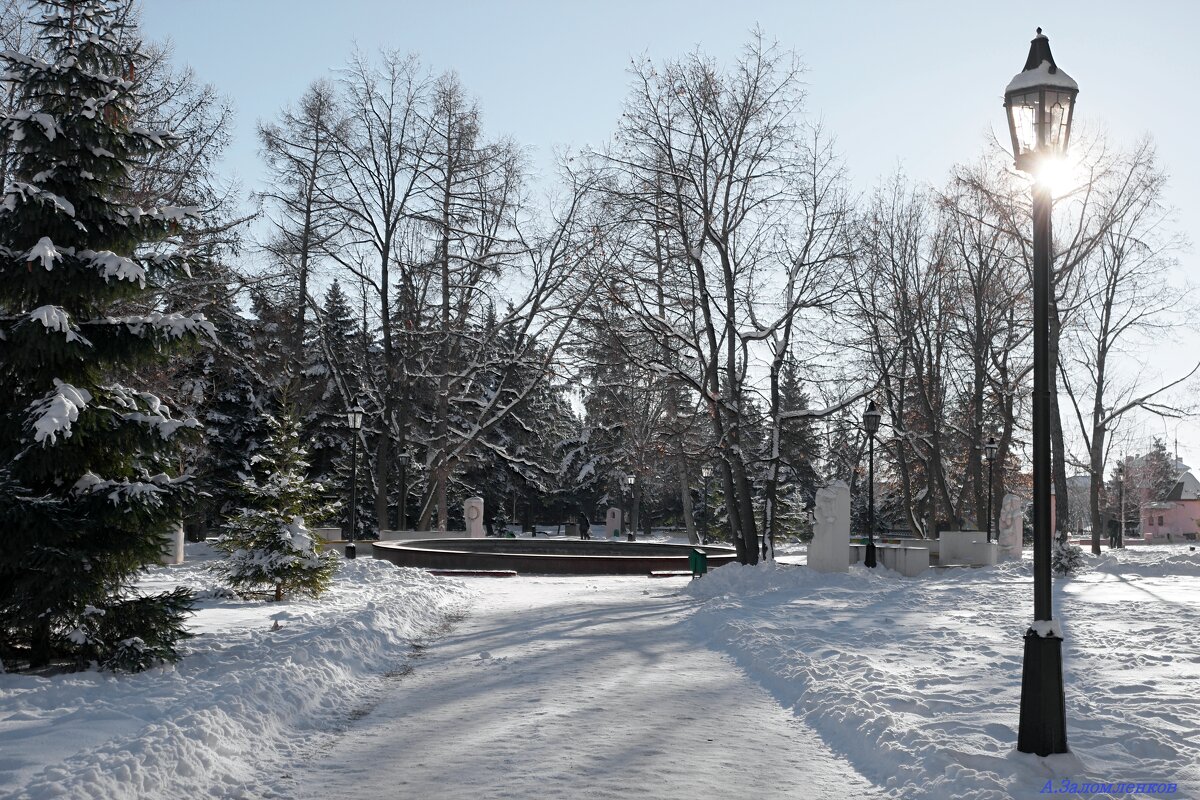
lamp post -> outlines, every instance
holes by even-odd
[[[873,450],[875,436],[878,430],[882,414],[874,401],[870,401],[868,406],[863,416],[864,428],[868,436],[869,454],[868,495],[868,542],[864,561],[864,565],[869,568],[875,568],[877,564],[876,559],[876,548],[873,537],[875,526],[874,501],[873,496],[874,481]]]
[[[701,472],[703,480],[702,501],[702,516],[703,526],[701,530],[699,538],[701,544],[705,544],[707,536],[708,516],[708,483],[713,473],[712,465],[706,464],[701,467]]]
[[[1023,70],[1012,79],[1005,91],[1005,106],[1017,169],[1033,175],[1033,244],[1034,362],[1032,440],[1034,556],[1034,621],[1025,634],[1018,750],[1043,756],[1068,752],[1062,674],[1062,637],[1058,625],[1053,622],[1051,602],[1050,413],[1050,377],[1055,365],[1049,361],[1049,310],[1051,275],[1051,190],[1046,181],[1037,179],[1047,165],[1067,151],[1078,84],[1056,65],[1047,39],[1038,27]]]
[[[986,540],[989,544],[992,540],[993,520],[993,466],[995,458],[997,454],[998,446],[994,436],[990,436],[984,447],[985,455],[988,465],[988,491],[987,514],[987,529]]]
[[[401,530],[408,530],[406,510],[407,498],[407,468],[411,460],[410,454],[406,451],[401,451],[397,457],[397,462],[400,468],[400,493],[399,524]]]
[[[1124,547],[1124,538],[1126,519],[1124,496],[1124,462],[1118,464],[1117,469],[1117,481],[1120,519],[1119,520],[1117,535],[1117,543],[1120,548]]]
[[[629,516],[629,525],[633,524],[632,514],[633,506],[634,490],[636,482],[636,476],[631,473],[626,476],[625,481],[628,488],[627,505],[627,512]],[[634,533],[628,529],[625,531],[629,541],[634,541]]]
[[[364,411],[361,405],[357,404],[346,412],[348,426],[351,432],[352,445],[351,492],[350,526],[348,541],[345,547],[345,558],[350,559],[356,559],[355,537],[357,525],[357,477],[356,473],[357,461],[357,442],[363,419]]]

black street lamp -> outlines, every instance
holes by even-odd
[[[1118,505],[1120,518],[1117,530],[1117,543],[1119,548],[1124,548],[1124,538],[1126,521],[1126,517],[1124,497],[1124,480],[1125,474],[1124,463],[1122,462],[1117,465],[1117,472],[1116,476],[1118,492]]]
[[[706,543],[708,525],[709,521],[708,514],[708,483],[713,473],[712,465],[706,464],[701,467],[701,472],[703,480],[702,503],[702,517],[703,525],[699,537],[701,545]]]
[[[356,473],[357,461],[357,445],[359,433],[362,426],[364,411],[360,404],[356,404],[353,408],[347,411],[346,416],[352,439],[351,499],[350,529],[347,543],[345,547],[345,558],[350,559],[356,559],[355,537],[357,525],[357,477]]]
[[[1051,188],[1041,175],[1051,162],[1066,154],[1078,84],[1056,66],[1047,39],[1038,27],[1023,71],[1014,77],[1005,90],[1005,105],[1017,169],[1033,175],[1033,246],[1034,362],[1032,440],[1034,556],[1034,622],[1025,634],[1018,750],[1043,756],[1068,752],[1062,673],[1062,635],[1052,616],[1051,577],[1051,527],[1050,376],[1055,366],[1049,360],[1049,308],[1051,277]]]
[[[998,446],[994,436],[990,436],[984,447],[985,455],[988,465],[988,492],[987,515],[987,531],[986,540],[989,544],[992,540],[993,520],[993,467],[995,458],[997,454]]]
[[[873,496],[874,480],[873,452],[875,436],[879,428],[882,414],[874,401],[870,401],[868,406],[863,416],[864,428],[868,436],[869,452],[868,497],[868,542],[864,561],[864,565],[869,568],[875,568],[877,564],[876,559],[876,548],[873,537],[875,526],[874,501]]]
[[[634,490],[636,482],[636,477],[633,473],[626,476],[625,481],[628,488],[627,508],[629,519],[629,526],[633,525],[632,513],[633,509]],[[628,540],[633,542],[635,533],[627,528],[625,532]]]
[[[406,510],[407,500],[407,468],[411,460],[410,454],[406,451],[401,451],[397,457],[397,462],[400,468],[400,495],[399,524],[401,530],[408,530]]]

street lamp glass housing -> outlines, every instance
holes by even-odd
[[[995,436],[990,436],[984,448],[987,461],[990,463],[995,459],[998,449],[998,445],[994,437]]]
[[[871,401],[863,416],[864,427],[868,436],[874,436],[877,432],[879,428],[882,415],[875,402]]]
[[[635,486],[636,477],[633,475],[627,475],[625,481],[628,486],[631,487]]]
[[[361,429],[364,414],[364,410],[359,404],[346,412],[348,425],[351,430],[356,431]]]
[[[1068,148],[1075,101],[1078,91],[1077,83],[1056,66],[1046,37],[1038,27],[1037,34],[1032,41],[1025,68],[1011,80],[1005,92],[1005,104],[1016,167],[1025,172],[1034,173],[1039,162],[1049,157],[1060,157],[1066,154]]]
[[[402,452],[397,455],[397,463],[401,466],[408,466],[411,460],[410,454],[406,452]]]
[[[701,469],[701,473],[704,478],[708,478],[712,476],[713,470],[710,465],[704,465]]]

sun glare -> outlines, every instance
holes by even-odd
[[[1053,197],[1060,198],[1070,194],[1086,183],[1086,175],[1078,158],[1071,155],[1045,159],[1040,163],[1034,179],[1040,184],[1048,186]]]

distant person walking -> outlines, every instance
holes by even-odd
[[[580,539],[589,540],[591,539],[590,532],[590,521],[585,512],[581,510],[578,515],[578,526]]]

